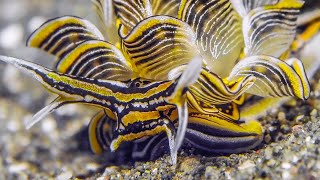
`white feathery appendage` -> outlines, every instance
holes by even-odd
[[[178,109],[179,119],[179,123],[175,139],[175,143],[173,149],[173,153],[177,154],[177,153],[183,142],[185,135],[188,123],[188,111],[187,102],[184,102],[182,105],[177,107]]]
[[[201,72],[202,66],[202,60],[201,56],[196,56],[196,57],[191,60],[191,61],[184,70],[178,81],[178,83],[173,94],[173,98],[177,95],[182,95],[180,91],[196,82]],[[179,123],[173,146],[172,149],[170,146],[173,162],[174,165],[174,158],[176,162],[176,160],[177,152],[180,147],[182,144],[185,135],[188,122],[188,110],[186,101],[181,97],[177,97],[180,98],[179,102],[175,102],[178,110],[179,119]]]
[[[25,125],[26,129],[30,129],[32,126],[41,121],[45,117],[49,114],[51,113],[62,105],[65,101],[61,100],[59,97],[53,101],[48,105],[43,108],[35,114],[32,118],[27,120],[25,123]]]

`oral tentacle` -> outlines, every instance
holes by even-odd
[[[46,116],[54,111],[65,104],[67,102],[59,97],[58,97],[48,105],[43,108],[40,110],[35,114],[34,114],[32,118],[27,120],[25,123],[26,130],[27,129],[29,129],[34,125],[39,122],[43,119],[46,117],[44,116]]]

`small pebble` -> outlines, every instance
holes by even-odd
[[[191,157],[191,158],[189,157],[185,159],[181,164],[179,168],[180,170],[181,171],[188,174],[193,174],[198,168],[200,164],[199,160],[197,158]]]
[[[104,172],[102,176],[108,176],[113,175],[118,173],[119,169],[119,167],[115,166],[109,166],[111,167],[106,167]]]
[[[264,155],[265,159],[269,160],[270,159],[272,158],[272,149],[269,145],[264,151]]]
[[[282,132],[286,134],[290,132],[291,130],[292,129],[288,126],[290,125],[284,124],[283,125],[282,124],[280,128]]]
[[[315,117],[317,117],[318,112],[317,109],[313,109],[310,113],[310,116]]]
[[[68,180],[72,178],[73,174],[71,171],[67,171],[62,173],[56,177],[56,180]]]
[[[87,164],[86,165],[86,169],[90,171],[95,171],[99,169],[100,167],[100,165],[96,163],[89,163]]]
[[[273,156],[278,156],[282,154],[283,148],[282,146],[275,146],[273,150]]]
[[[291,179],[291,175],[289,171],[283,171],[282,174],[282,179]]]
[[[27,163],[14,163],[16,164],[12,164],[8,167],[8,171],[11,173],[17,173],[23,171],[27,169],[29,169],[29,164]]]
[[[272,139],[270,135],[271,134],[268,134],[264,136],[264,140],[266,143],[270,143]]]
[[[278,119],[281,120],[285,120],[286,118],[286,116],[284,112],[279,112],[278,115]]]
[[[121,173],[123,173],[125,175],[129,176],[131,174],[131,170],[127,169],[123,169],[122,171],[121,169]]]
[[[205,178],[208,179],[219,179],[219,172],[220,172],[216,167],[212,166],[208,166],[207,168],[206,166],[205,173]]]
[[[293,157],[292,155],[292,161],[293,163],[297,163],[299,160],[299,158],[298,157],[294,155]]]
[[[283,162],[281,165],[282,168],[285,169],[290,169],[291,168],[291,164],[287,162]]]
[[[154,168],[151,173],[152,175],[156,175],[158,172],[158,168]]]
[[[42,121],[41,126],[44,133],[51,133],[56,130],[57,126],[56,120],[52,118],[46,118],[46,120],[44,121]]]
[[[305,116],[303,115],[299,115],[295,118],[295,122],[299,123],[303,121]]]
[[[296,138],[297,136],[298,138],[299,134],[304,133],[303,126],[301,125],[296,125],[292,127],[292,132]]]
[[[307,141],[305,142],[310,142],[311,138],[310,136],[307,136],[305,140]]]
[[[277,162],[273,159],[270,159],[267,163],[268,166],[270,167],[274,167],[276,163]]]
[[[250,160],[246,160],[245,162],[241,164],[238,168],[239,170],[250,169],[254,168],[255,167],[255,163],[254,162]]]

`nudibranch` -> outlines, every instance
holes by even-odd
[[[304,66],[300,60],[291,56],[291,46],[296,35],[297,19],[304,1],[294,0],[210,0],[206,1],[194,0],[93,0],[94,6],[101,21],[101,31],[89,21],[75,16],[64,16],[49,20],[39,27],[28,39],[27,46],[41,49],[57,58],[55,69],[53,70],[19,59],[4,56],[0,56],[0,60],[14,65],[37,80],[51,92],[58,95],[57,99],[36,114],[26,125],[30,127],[52,111],[66,104],[75,103],[97,106],[102,109],[92,119],[89,125],[89,139],[92,150],[97,153],[107,150],[115,151],[125,141],[136,142],[137,147],[143,143],[143,148],[138,147],[132,156],[152,156],[157,150],[157,143],[163,141],[156,138],[164,131],[169,142],[172,164],[176,163],[178,150],[184,140],[188,142],[196,148],[211,153],[239,153],[255,147],[263,140],[263,131],[261,125],[254,119],[265,109],[278,102],[280,97],[294,97],[305,100],[309,97],[310,88]],[[239,110],[239,106],[246,104],[250,96],[262,96],[267,103],[259,103],[260,108],[248,105],[249,109]]]

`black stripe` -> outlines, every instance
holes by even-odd
[[[77,41],[72,41],[75,40],[69,37],[60,37],[63,39],[58,45],[55,49],[51,50],[50,48],[50,50],[52,54],[56,54],[61,51],[62,52],[62,56],[61,54],[60,57],[63,57],[63,54],[67,53],[71,51],[73,48],[79,44],[84,41],[90,40],[94,40],[96,39],[92,37],[87,34],[75,34],[77,37]],[[67,50],[65,49],[68,45],[69,46]],[[69,45],[73,45],[71,46],[70,47]]]
[[[104,125],[106,122],[108,117],[105,115],[101,117],[98,121],[96,128],[96,136],[97,136],[96,138],[101,148],[104,149],[107,147],[109,147],[110,144],[108,144],[104,137],[105,137],[104,126]]]
[[[54,31],[50,34],[41,42],[39,47],[42,48],[47,51],[53,46],[54,46],[56,42],[60,40],[62,37],[67,35],[71,33],[76,33],[74,34],[81,33],[87,33],[89,32],[83,29],[87,29],[83,26],[78,24],[72,23],[68,23],[61,26]],[[66,30],[62,33],[61,33],[54,38],[50,41],[49,41],[58,31],[62,30],[68,27],[68,28],[73,27],[70,29]],[[47,45],[44,48],[44,46],[46,43]],[[78,29],[75,29],[76,28]]]
[[[128,41],[124,40],[125,47],[131,51],[128,52],[132,54],[137,53],[144,52],[147,50],[149,50],[149,48],[154,46],[162,40],[163,39],[157,39],[157,35],[161,33],[165,32],[167,38],[173,39],[175,35],[176,34],[172,32],[175,32],[177,30],[177,26],[173,24],[165,23],[160,23],[162,24],[157,24],[151,27],[146,31],[143,31],[141,35],[135,38],[134,42],[126,42]],[[153,30],[158,29],[162,31],[155,31]],[[154,52],[149,52],[149,54],[152,53]],[[130,35],[129,33],[128,38]],[[152,32],[152,33],[149,32],[153,31]],[[149,40],[153,39],[152,40],[152,41]],[[136,58],[140,56],[135,57]]]
[[[132,156],[133,159],[138,161],[149,160],[153,160],[157,159],[162,156],[166,153],[169,153],[170,151],[168,144],[168,137],[167,137],[165,132],[163,132],[159,134],[154,136],[149,137],[145,137],[134,141]],[[141,154],[144,150],[145,152],[146,153]]]
[[[85,67],[84,64],[88,63],[88,61],[99,56],[105,55],[109,50],[105,48],[107,47],[101,46],[100,47],[96,47],[88,49],[80,54],[79,55],[78,57],[74,58],[76,60],[67,68],[66,73],[74,75],[78,75],[81,76],[80,73],[81,75],[83,71],[86,72],[86,70],[82,70],[82,72],[80,72],[80,69],[84,67],[86,68],[84,69],[93,68],[89,65],[92,63],[86,65]],[[100,59],[96,59],[92,64],[94,64],[98,62],[100,64],[104,62],[107,62],[107,59],[103,58],[98,58]],[[80,60],[81,58],[81,62]],[[72,69],[72,73],[71,71]],[[76,49],[75,50],[76,52]],[[86,58],[83,58],[84,57]]]
[[[119,136],[124,136],[131,133],[136,134],[145,131],[152,130],[159,126],[161,126],[165,124],[163,120],[164,119],[149,119],[151,120],[141,122],[141,121],[136,120],[132,122],[134,123],[129,124],[123,129],[119,129],[115,131],[115,138]],[[145,127],[148,125],[150,127]]]
[[[250,149],[256,145],[261,141],[260,137],[255,135],[251,136],[235,137],[219,137],[213,136],[206,134],[204,134],[200,131],[195,131],[188,129],[187,128],[186,136],[186,140],[199,150],[201,150],[205,151],[209,153],[237,153],[242,152],[246,149]]]
[[[219,126],[218,128],[216,127],[205,125],[197,124],[193,123],[189,123],[188,125],[188,129],[192,129],[198,131],[199,131],[206,134],[211,136],[222,137],[241,137],[257,135],[255,133],[241,132],[235,132],[222,129]],[[216,122],[214,122],[218,124],[220,123]],[[222,121],[224,121],[223,119]]]
[[[281,90],[283,89],[279,88],[279,90],[284,94],[288,95],[289,92],[295,93],[294,92],[290,90],[294,88],[290,82],[287,78],[287,81],[286,78],[281,75],[280,71],[279,71],[274,67],[268,64],[261,63],[257,63],[257,65],[262,65],[264,67],[268,67],[268,69],[266,70],[276,72],[278,73],[274,73],[272,74],[277,74],[280,79],[281,84],[283,84],[285,88],[286,92],[287,91],[286,93]],[[278,96],[280,97],[282,95],[277,94],[276,91],[275,91],[273,86],[270,86],[274,91],[277,95]],[[293,71],[294,71],[290,66],[289,68]],[[284,83],[287,82],[288,82],[289,81],[289,83]],[[279,83],[278,86],[279,87],[280,87]]]
[[[288,26],[288,29],[290,26],[292,30],[295,30],[296,28],[294,24],[288,24],[284,19],[289,21],[296,22],[298,13],[298,11],[293,14],[290,14],[293,12],[273,12],[277,14],[274,15],[268,14],[271,13],[267,11],[267,12],[264,13],[255,18],[260,20],[257,22],[264,22],[271,19],[280,21],[276,23],[279,24]],[[251,29],[255,29],[256,32],[260,32],[259,34],[255,34],[255,37],[250,38],[255,40],[257,35],[258,37],[261,32],[273,32],[273,29],[277,27],[278,26],[266,26],[264,23],[261,27],[261,24],[257,23],[253,24]],[[264,17],[267,13],[268,16]],[[290,16],[293,16],[291,19]],[[263,31],[261,30],[264,29]],[[259,28],[258,26],[259,24]]]

